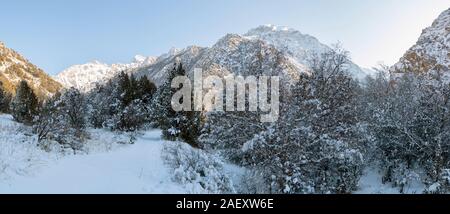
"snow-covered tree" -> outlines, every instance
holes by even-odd
[[[148,76],[143,76],[138,80],[137,97],[140,98],[141,98],[143,102],[147,105],[151,104],[153,97],[155,94],[157,90],[157,86],[151,81],[146,77]]]
[[[189,111],[184,111],[176,112],[172,107],[172,96],[176,93],[177,89],[172,88],[171,85],[173,79],[178,76],[184,76],[187,74],[181,64],[177,64],[170,73],[166,81],[158,90],[153,105],[152,110],[159,127],[163,130],[163,136],[168,140],[181,140],[193,146],[198,147],[198,137],[200,134],[202,121],[201,118],[201,112]]]
[[[84,95],[80,93],[80,91],[74,88],[70,88],[62,94],[61,99],[62,104],[63,102],[63,106],[62,110],[64,114],[65,113],[67,118],[67,122],[69,126],[77,131],[80,131],[86,128],[86,103]]]
[[[33,126],[33,131],[38,137],[38,142],[42,143],[41,142],[48,139],[53,137],[53,136],[58,130],[62,128],[61,123],[63,118],[60,116],[61,104],[60,99],[61,95],[59,92],[52,97],[45,101],[40,109],[38,114],[35,118]]]
[[[132,75],[122,72],[114,79],[103,85],[98,85],[88,96],[90,101],[88,105],[89,117],[89,121],[94,127],[101,128],[109,128],[113,130],[128,131],[135,131],[140,128],[145,124],[151,122],[151,109],[152,99],[156,90],[155,84],[149,80],[145,75],[138,80]]]
[[[72,88],[65,91],[61,94],[57,94],[47,100],[39,111],[38,115],[35,119],[33,129],[38,136],[39,142],[44,145],[44,140],[52,140],[57,142],[62,145],[72,149],[75,151],[82,148],[84,139],[87,135],[85,131],[86,125],[86,104],[84,96],[76,89]]]
[[[450,167],[450,162],[448,154],[450,154],[450,118],[449,113],[450,105],[449,101],[450,91],[450,85],[439,79],[430,78],[426,75],[420,75],[408,72],[396,78],[384,75],[388,72],[382,72],[377,78],[370,81],[365,90],[364,96],[367,102],[366,120],[374,140],[376,158],[384,172],[384,181],[392,183],[403,191],[412,181],[417,180],[429,185],[437,185],[436,182],[442,181],[443,172]]]
[[[34,117],[37,113],[39,106],[39,102],[37,97],[26,81],[21,81],[16,90],[16,94],[12,100],[10,108],[14,119],[19,122],[30,125],[33,121]]]
[[[359,89],[357,84],[346,72],[346,65],[349,61],[346,52],[336,49],[318,57],[313,64],[311,75],[303,75],[292,89],[291,96],[286,98],[282,107],[281,118],[266,130],[257,135],[251,140],[244,144],[242,150],[243,164],[248,166],[263,176],[267,185],[265,189],[272,193],[349,193],[355,190],[362,172],[364,162],[361,150],[365,142],[359,130],[358,115],[356,109],[356,93]]]

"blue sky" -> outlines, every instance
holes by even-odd
[[[41,0],[37,1],[23,0],[0,0],[0,41],[5,42],[7,46],[20,52],[32,62],[51,74],[56,74],[70,65],[86,63],[95,59],[108,63],[128,62],[137,54],[157,56],[168,51],[172,47],[183,47],[194,44],[208,47],[227,33],[244,33],[250,29],[263,24],[273,24],[291,27],[314,36],[327,45],[339,41],[350,51],[355,62],[366,67],[374,66],[380,61],[390,64],[395,62],[417,39],[423,28],[427,27],[442,11],[450,7],[450,0],[263,0],[63,0]]]

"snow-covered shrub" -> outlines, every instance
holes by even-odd
[[[38,136],[38,140],[42,146],[47,147],[48,141],[55,141],[64,147],[72,149],[74,151],[81,150],[83,146],[83,142],[88,138],[88,134],[85,130],[86,126],[86,119],[85,121],[86,113],[85,98],[77,89],[71,88],[61,94],[57,94],[45,102],[34,120],[33,130]]]
[[[308,194],[315,193],[350,193],[356,189],[359,179],[362,174],[363,166],[363,159],[361,153],[357,150],[352,148],[346,143],[328,138],[323,136],[313,140],[316,136],[309,139],[305,138],[292,139],[292,138],[281,141],[275,136],[266,135],[264,136],[259,136],[245,144],[243,148],[243,153],[245,164],[252,168],[256,174],[260,174],[265,179],[266,187],[256,187],[262,190],[266,190],[270,193]],[[248,178],[253,179],[255,176]]]
[[[189,145],[185,143],[173,142],[168,142],[164,145],[163,158],[166,164],[171,168],[173,175],[173,180],[183,185],[193,193],[234,193],[235,190],[230,179],[223,171],[223,163],[215,156],[209,154],[201,150],[193,148]]]
[[[243,145],[257,134],[266,129],[266,124],[262,124],[260,121],[260,116],[255,112],[239,112],[236,111],[232,112],[208,112],[206,115],[206,121],[203,127],[199,139],[201,147],[207,150],[219,151],[223,157],[236,163],[240,161],[238,156]]]
[[[31,130],[27,127],[12,121],[12,118],[7,115],[1,115],[0,118],[0,180],[5,179],[19,175],[27,175],[33,172],[37,168],[44,164],[48,156],[44,151],[37,149],[37,136],[31,134]]]
[[[150,81],[145,75],[138,80],[132,75],[122,72],[116,77],[108,82],[104,85],[99,85],[87,95],[89,99],[87,106],[88,106],[88,119],[91,125],[95,128],[107,128],[116,131],[121,131],[132,132],[138,130],[146,124],[151,122],[151,111],[150,107],[156,88],[155,84]]]

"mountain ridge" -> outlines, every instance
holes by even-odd
[[[40,68],[33,64],[27,59],[14,50],[9,48],[2,42],[0,42],[0,81],[7,92],[14,94],[17,86],[21,82],[19,81],[25,80],[31,87],[38,96],[42,99],[46,97],[50,96],[57,92],[62,88],[61,84],[54,80]]]
[[[313,54],[320,54],[331,50],[330,47],[320,42],[317,38],[294,29],[286,27],[280,27],[273,25],[263,25],[258,27],[251,29],[245,34],[235,34],[231,33],[224,36],[210,47],[190,46],[183,49],[172,48],[166,53],[158,57],[153,59],[152,63],[142,64],[138,66],[124,67],[120,67],[131,73],[136,73],[136,75],[147,75],[159,86],[165,79],[166,75],[176,62],[182,62],[187,69],[188,73],[193,72],[194,65],[210,74],[214,73],[223,75],[231,73],[240,74],[249,73],[254,73],[259,62],[261,69],[269,69],[266,73],[270,73],[278,69],[273,75],[283,74],[282,76],[296,79],[299,73],[308,71],[309,63],[309,57]],[[78,76],[75,71],[74,70],[72,75],[64,75],[58,74],[57,79],[67,87],[74,86],[88,92],[98,82],[102,82],[115,76],[103,73],[99,75],[105,77],[96,77],[91,80],[84,80],[77,78],[90,70],[80,72]],[[368,75],[367,71],[350,61],[348,70],[357,80],[362,80]],[[243,71],[244,67],[253,71]],[[279,64],[273,62],[280,59]],[[66,73],[69,68],[61,73]],[[267,59],[260,58],[265,56]],[[94,69],[90,72],[96,72]],[[109,72],[113,74],[118,72]]]
[[[441,13],[433,22],[431,26],[424,29],[418,40],[391,69],[398,73],[410,72],[418,74],[431,73],[439,73],[449,75],[450,79],[450,8]]]

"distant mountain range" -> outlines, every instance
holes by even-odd
[[[55,77],[66,87],[75,87],[85,91],[91,89],[93,84],[112,78],[120,69],[138,75],[147,75],[158,84],[162,83],[175,62],[182,62],[188,72],[193,72],[193,68],[202,68],[205,75],[212,74],[226,75],[230,73],[243,75],[262,74],[279,75],[288,80],[294,79],[302,72],[308,71],[309,63],[308,57],[315,53],[320,54],[332,49],[321,43],[314,37],[286,27],[279,27],[271,25],[267,25],[254,28],[244,35],[232,34],[226,35],[211,47],[192,46],[182,49],[174,49],[156,58],[152,57],[145,63],[122,64],[109,66],[101,63],[91,63],[73,66]],[[362,69],[353,62],[349,62],[349,71],[358,79],[362,79],[367,76],[367,70]]]
[[[109,65],[102,63],[98,61],[94,61],[86,64],[72,66],[57,75],[55,79],[62,84],[67,88],[73,87],[79,89],[80,91],[87,92],[94,88],[96,84],[100,84],[104,83],[110,79],[117,75],[122,71],[130,71],[137,68],[150,65],[156,61],[156,58],[152,57],[145,57],[137,55],[132,63],[126,64],[115,64]]]

